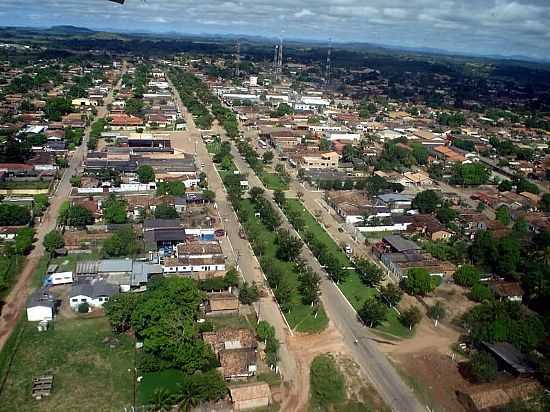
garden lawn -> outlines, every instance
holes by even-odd
[[[24,322],[21,339],[7,378],[6,384],[0,396],[0,410],[21,412],[30,411],[72,411],[76,409],[84,411],[113,411],[131,407],[133,392],[133,374],[127,371],[133,369],[134,361],[133,339],[125,335],[117,336],[118,341],[113,349],[104,341],[106,337],[112,337],[111,328],[106,318],[55,321],[52,327],[46,332],[38,332],[35,323]],[[52,394],[48,398],[38,401],[31,398],[31,378],[50,373],[54,377]]]
[[[305,228],[299,234],[304,235],[305,231],[310,231],[316,239],[324,243],[329,251],[335,255],[341,267],[351,267],[353,265],[347,256],[325,230],[309,212],[298,199],[287,199],[287,208],[292,211],[299,212],[304,220],[305,224]],[[355,309],[358,310],[362,307],[366,299],[377,294],[377,290],[364,284],[361,280],[359,274],[356,270],[348,270],[346,279],[338,285],[339,288]],[[400,323],[397,313],[393,310],[388,310],[387,320],[375,329],[386,334],[390,334],[400,338],[411,337],[411,331]]]
[[[288,190],[288,183],[283,180],[280,176],[276,174],[263,171],[258,174],[262,182],[267,189],[274,190]]]
[[[206,145],[208,153],[212,154],[216,154],[220,151],[221,147],[221,142],[211,142],[213,143],[209,143]]]
[[[300,332],[309,333],[316,333],[322,331],[328,324],[328,319],[322,305],[318,312],[317,317],[314,316],[314,312],[312,307],[301,302],[301,297],[298,288],[298,273],[294,263],[286,262],[277,259],[276,261],[284,270],[285,275],[292,287],[293,293],[291,300],[291,306],[289,311],[285,312],[285,316],[292,329]],[[263,256],[267,256],[276,259],[276,253],[277,249],[276,242],[276,233],[269,231],[262,223],[260,219],[254,216],[254,207],[250,200],[241,200],[241,209],[244,210],[248,217],[247,222],[243,224],[247,234],[251,242],[259,243],[263,243],[265,247]]]

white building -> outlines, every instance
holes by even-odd
[[[26,309],[28,321],[37,322],[45,320],[53,320],[54,315],[56,299],[50,294],[46,288],[42,288],[35,291],[30,297],[27,303]]]

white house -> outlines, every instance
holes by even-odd
[[[53,320],[54,315],[56,299],[49,293],[47,288],[42,288],[35,291],[30,297],[26,305],[27,317],[28,321],[37,322],[45,320]]]
[[[77,310],[80,304],[87,303],[91,307],[102,307],[104,303],[108,301],[111,297],[119,291],[119,287],[101,280],[94,280],[90,282],[84,282],[73,285],[69,294],[69,302],[72,309]]]

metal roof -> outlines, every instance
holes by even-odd
[[[410,240],[404,238],[398,235],[390,235],[383,238],[383,241],[387,243],[394,249],[399,252],[411,250],[418,250],[422,248],[414,242]]]
[[[103,273],[108,272],[132,272],[132,260],[128,259],[109,259],[107,260],[103,260],[99,261],[98,271]]]

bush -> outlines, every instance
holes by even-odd
[[[491,300],[493,296],[491,291],[488,286],[487,286],[483,284],[477,284],[472,287],[472,288],[469,295],[471,299],[477,302],[482,302],[487,300]]]
[[[485,352],[476,352],[470,359],[468,363],[468,369],[471,375],[477,383],[485,383],[490,382],[495,380],[498,372],[496,360],[489,354]]]
[[[408,271],[407,276],[403,282],[404,289],[411,295],[419,295],[424,296],[431,292],[437,287],[441,280],[441,279],[436,276],[431,276],[429,272],[422,268],[413,268]]]
[[[88,313],[90,308],[90,307],[88,303],[84,302],[84,303],[79,304],[78,309],[77,307],[78,313],[83,313],[81,314]]]
[[[471,287],[478,283],[480,279],[480,272],[475,266],[471,265],[463,265],[454,273],[453,278],[455,282],[459,285],[467,287]]]
[[[310,369],[310,375],[311,395],[313,403],[326,410],[329,410],[331,405],[344,402],[346,397],[345,390],[345,381],[343,376],[339,370],[333,358],[327,355],[320,355],[315,358],[312,363]]]

